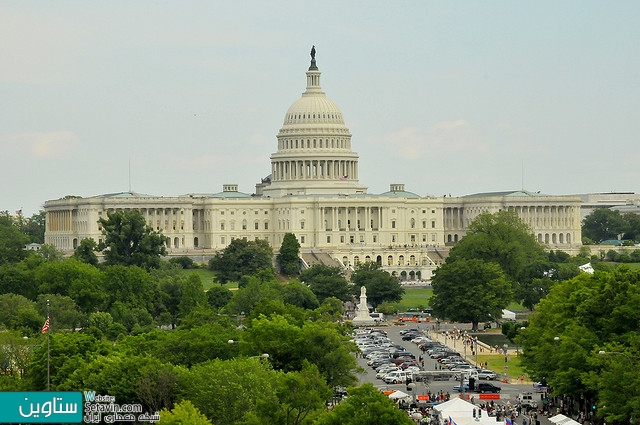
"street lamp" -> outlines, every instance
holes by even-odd
[[[478,364],[478,353],[479,349],[478,344],[478,338],[476,335],[474,343],[475,355],[475,359],[476,367]]]
[[[603,350],[599,350],[601,351],[598,351],[598,355],[620,355],[624,356],[633,366],[633,361],[629,355],[623,352],[614,351],[608,352]]]
[[[464,356],[465,362],[467,359],[467,345],[466,334],[463,338],[464,352]]]

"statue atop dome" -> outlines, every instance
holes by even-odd
[[[311,55],[311,64],[309,68],[309,71],[316,71],[318,70],[315,57],[316,53],[315,45],[313,45],[310,53]]]

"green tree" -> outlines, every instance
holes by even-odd
[[[276,379],[276,372],[270,369],[267,362],[260,358],[237,358],[233,360],[213,360],[195,365],[189,370],[184,370],[180,377],[181,396],[187,399],[215,425],[232,424],[241,423],[248,416],[254,413],[258,404],[277,404],[277,399],[274,386]]]
[[[367,300],[371,303],[374,308],[383,302],[396,302],[401,300],[405,290],[396,279],[387,272],[381,269],[381,266],[375,262],[366,262],[357,264],[351,278],[354,285],[352,289],[354,295],[359,296],[362,286],[365,286],[367,290]]]
[[[182,296],[178,305],[178,309],[179,317],[184,317],[190,313],[194,309],[208,304],[201,280],[199,275],[194,273],[188,276],[183,283]]]
[[[135,307],[142,308],[148,311],[152,311],[154,306],[154,302],[158,297],[158,290],[157,283],[145,269],[135,266],[128,267],[120,265],[105,267],[102,288],[107,297],[106,304],[102,310],[106,312],[114,303],[119,302],[127,307]]]
[[[319,307],[319,303],[316,296],[307,286],[303,285],[299,282],[294,280],[290,282],[282,287],[283,301],[288,304],[294,305],[303,308],[312,310]]]
[[[59,251],[54,245],[48,244],[43,244],[40,248],[35,254],[43,257],[45,261],[52,262],[61,261],[65,258],[63,252]]]
[[[89,325],[92,327],[98,328],[101,332],[106,334],[114,322],[113,318],[111,314],[107,312],[94,312],[89,317]]]
[[[40,210],[38,213],[34,213],[31,217],[23,221],[22,226],[20,226],[20,230],[29,237],[29,241],[32,243],[36,243],[43,244],[44,240],[46,217],[46,213],[44,210]]]
[[[307,285],[316,296],[320,304],[326,299],[330,297],[334,297],[346,302],[351,299],[351,295],[349,285],[341,269],[337,267],[332,267],[319,264],[315,264],[303,271],[300,276],[300,281]]]
[[[0,265],[5,264],[18,262],[27,256],[28,252],[24,250],[25,245],[29,242],[29,237],[22,233],[14,223],[10,215],[6,211],[0,214]]]
[[[0,376],[5,376],[10,377],[17,381],[24,377],[27,371],[30,358],[33,352],[33,340],[29,338],[24,338],[20,332],[16,331],[4,331],[0,333]],[[14,389],[19,387],[18,383],[14,381]]]
[[[282,285],[276,281],[272,281],[262,282],[258,277],[250,277],[247,286],[234,291],[233,297],[227,306],[227,310],[233,314],[242,314],[249,315],[255,306],[264,299],[283,301]]]
[[[217,279],[223,284],[231,281],[235,282],[240,281],[241,277],[253,275],[265,269],[273,270],[272,264],[273,250],[267,241],[263,240],[248,241],[243,239],[234,239],[228,246],[209,261],[209,268],[215,271]]]
[[[598,243],[604,240],[615,239],[624,234],[628,227],[628,224],[618,210],[613,210],[605,208],[597,208],[583,219],[582,226],[582,235]]]
[[[300,253],[300,245],[296,237],[293,233],[285,233],[277,258],[281,273],[288,275],[298,274],[300,269],[300,261],[299,257]]]
[[[529,326],[522,332],[521,343],[524,348],[523,362],[530,374],[535,377],[545,377],[555,395],[566,395],[595,401],[599,408],[597,413],[608,420],[612,419],[619,420],[617,415],[626,415],[627,422],[637,408],[640,397],[638,375],[623,374],[618,362],[624,362],[626,355],[631,363],[626,365],[626,370],[636,370],[640,358],[638,330],[640,326],[640,317],[637,312],[640,301],[640,272],[621,267],[611,272],[597,272],[592,275],[583,273],[573,279],[557,283],[553,286],[545,299],[540,302],[530,320]],[[598,354],[601,350],[607,352],[618,352],[626,354],[614,358],[605,358]],[[616,394],[617,400],[613,400],[612,393]]]
[[[20,295],[12,294],[4,294],[0,296],[0,324],[2,324],[7,328],[13,330],[20,330],[26,336],[37,335],[41,327],[44,323],[45,317],[38,312],[36,303]]]
[[[72,257],[76,259],[81,262],[89,264],[94,266],[98,266],[98,258],[96,253],[98,246],[94,239],[90,238],[86,238],[81,240],[81,241],[77,248],[76,248]]]
[[[54,390],[87,361],[95,356],[106,355],[110,349],[110,345],[98,340],[90,335],[79,333],[49,333],[51,389]],[[46,338],[42,338],[39,346],[35,348],[28,367],[27,376],[31,383],[30,388],[34,391],[44,391],[47,387],[47,343]]]
[[[302,370],[303,361],[306,360],[315,365],[330,386],[343,385],[350,385],[356,382],[353,372],[356,366],[355,358],[350,352],[356,350],[347,337],[343,336],[333,324],[322,322],[304,322],[300,325],[289,318],[279,315],[268,317],[262,316],[251,321],[251,325],[245,332],[243,343],[244,352],[249,355],[269,354],[269,361],[275,369],[287,372]]]
[[[334,297],[330,297],[325,299],[319,307],[313,313],[313,317],[317,319],[314,320],[322,320],[326,322],[335,322],[340,319],[341,316],[344,315],[345,311],[344,305],[342,301]]]
[[[99,394],[108,394],[114,397],[118,403],[142,403],[145,411],[157,411],[164,408],[171,408],[177,396],[178,384],[178,379],[173,366],[160,363],[158,359],[144,355],[125,354],[118,352],[113,352],[106,355],[99,355],[95,354],[81,362],[79,367],[57,386],[57,389],[65,391],[81,391],[89,388]]]
[[[122,265],[127,266],[134,265],[148,269],[160,267],[160,257],[166,254],[165,242],[167,238],[147,225],[145,219],[139,211],[135,210],[108,213],[108,218],[100,218],[99,222],[102,227],[102,232],[105,237],[104,246],[100,247],[105,254],[105,261],[107,265]]]
[[[397,408],[396,403],[382,393],[370,383],[366,383],[359,387],[349,388],[347,399],[317,419],[314,423],[316,425],[410,425],[414,423],[413,420],[408,417],[406,413]]]
[[[207,290],[206,294],[207,300],[210,306],[217,309],[220,309],[224,307],[229,303],[233,296],[233,292],[228,289],[224,287],[219,286],[215,286]]]
[[[626,231],[623,237],[623,239],[631,240],[636,242],[640,242],[640,214],[630,212],[623,214],[623,217],[627,223]]]
[[[11,263],[0,265],[0,294],[13,293],[18,295],[22,295],[31,300],[35,300],[38,293],[38,282],[35,276],[35,271],[44,260],[40,257],[33,255],[22,261],[15,263]]]
[[[213,425],[211,421],[206,418],[189,400],[184,400],[174,405],[173,410],[164,409],[160,411],[160,418],[159,425],[183,425],[187,424],[192,425]]]
[[[175,264],[179,265],[182,269],[193,269],[195,264],[193,260],[189,257],[185,256],[180,256],[182,257],[176,257],[169,259],[169,263]]]
[[[256,407],[256,412],[253,418],[249,418],[246,422],[250,425],[267,423],[271,424],[298,425],[310,423],[310,418],[318,415],[325,411],[326,402],[331,396],[331,390],[326,383],[315,365],[304,360],[301,372],[278,373],[275,385],[277,404],[263,402],[267,400],[260,400]]]
[[[48,310],[50,317],[50,327],[51,331],[66,330],[74,331],[83,319],[83,315],[78,309],[75,302],[71,297],[55,294],[40,294],[37,299],[37,307],[38,311],[41,315],[46,317]]]
[[[531,286],[533,279],[541,278],[553,267],[548,260],[548,256],[543,247],[533,236],[529,227],[521,221],[514,211],[501,211],[494,214],[486,213],[478,215],[470,225],[466,236],[452,248],[446,263],[455,262],[458,258],[471,259],[478,259],[498,264],[502,269],[507,279],[513,283],[515,300],[520,301],[533,300],[537,299],[537,293],[532,294],[528,291],[538,291],[538,287]],[[524,304],[528,308],[532,309],[534,305]]]
[[[479,321],[495,320],[501,316],[501,310],[507,306],[511,300],[513,295],[512,288],[499,265],[478,259],[459,259],[453,262],[448,261],[436,270],[432,279],[433,293],[431,300],[431,305],[437,317],[446,318],[455,321],[472,323],[472,330],[477,331]]]

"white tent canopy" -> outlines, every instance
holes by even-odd
[[[561,414],[559,414],[548,419],[550,420],[550,421],[558,425],[580,425],[580,423],[572,419]]]
[[[489,417],[484,411],[481,419],[477,420],[473,418],[473,409],[479,410],[480,408],[471,403],[459,398],[453,398],[453,399],[435,406],[433,407],[438,413],[440,423],[446,423],[449,417],[458,425],[497,425],[496,417]],[[505,423],[501,421],[500,424]]]
[[[516,319],[516,313],[505,309],[503,309],[502,312],[502,319],[505,320],[511,320],[515,321]]]
[[[460,413],[468,413],[471,417],[474,409],[478,409],[475,405],[460,398],[455,397],[448,401],[434,406],[434,409],[442,414],[449,415]]]
[[[411,396],[408,394],[398,390],[397,390],[392,393],[388,395],[389,398],[394,400],[403,399]]]

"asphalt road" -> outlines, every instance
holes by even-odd
[[[385,331],[393,343],[401,344],[418,358],[420,354],[424,355],[424,370],[436,370],[437,361],[431,358],[425,353],[423,354],[417,346],[409,341],[403,341],[400,333],[401,329],[418,328],[427,336],[434,340],[444,341],[440,335],[431,333],[431,324],[427,323],[418,324],[414,323],[403,325],[393,324],[379,328]],[[489,382],[501,387],[500,398],[493,403],[515,405],[518,395],[523,392],[533,392],[532,384],[504,383],[498,380]],[[365,371],[358,375],[361,383],[369,382],[381,390],[400,390],[412,395],[405,384],[387,384],[383,381],[375,377],[376,371],[366,364],[367,359],[358,358],[358,364]],[[451,397],[459,397],[460,393],[452,389],[458,382],[451,380],[445,381],[417,382],[415,390],[416,395],[431,393],[448,392]],[[469,400],[479,405],[481,401],[478,394],[473,393],[469,395]],[[547,418],[539,416],[540,425],[553,425]],[[519,417],[516,423],[521,424],[523,419]],[[472,360],[469,352],[468,359]],[[467,398],[466,392],[462,397]],[[460,346],[455,347],[460,351]],[[498,374],[502,371],[496,371]]]

